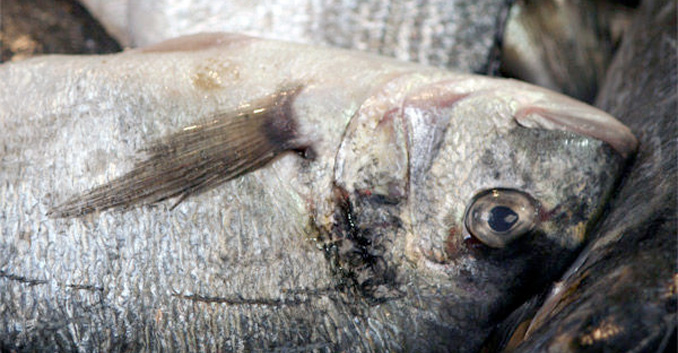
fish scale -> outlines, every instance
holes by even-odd
[[[82,0],[83,4],[102,22],[109,32],[124,46],[144,46],[177,36],[209,31],[239,32],[266,38],[287,40],[317,45],[325,45],[356,49],[440,67],[453,67],[461,71],[480,72],[486,69],[492,59],[491,54],[499,28],[500,18],[508,12],[508,3],[503,0],[468,1],[464,0],[420,0],[398,1],[372,0],[368,1],[346,0],[321,1],[315,0],[292,1],[286,0],[272,0],[253,2],[237,1],[219,2],[198,0],[194,1],[163,0],[159,1],[129,0],[104,1],[98,0]]]
[[[76,349],[113,351],[129,349],[205,351],[221,348],[228,351],[263,351],[325,347],[330,350],[474,352],[504,314],[558,275],[577,252],[636,143],[627,128],[602,111],[541,88],[515,81],[456,73],[363,53],[226,34],[201,34],[107,56],[48,56],[0,65],[0,129],[0,145],[8,145],[0,160],[1,223],[10,225],[0,241],[0,346],[10,350]],[[529,232],[510,233],[511,242],[484,245],[485,230],[465,227],[464,216],[488,190],[511,190],[511,198],[535,199],[541,216],[529,221]],[[209,165],[198,175],[209,179],[211,190],[196,192],[192,172],[204,166],[203,155],[249,167],[237,175],[220,175]],[[220,86],[203,85],[196,75],[215,65],[239,70],[238,79],[222,80]],[[168,200],[144,199],[143,192],[168,189],[186,191],[185,196]],[[506,150],[488,164],[483,156],[502,143]],[[7,168],[15,160],[30,162],[31,169]],[[216,120],[219,128],[198,129],[202,122]],[[513,173],[496,173],[496,164],[508,164]],[[296,153],[303,145],[313,149],[313,156]],[[38,231],[17,234],[25,224]],[[580,122],[609,131],[580,128]],[[81,108],[75,115],[64,114],[75,105]],[[145,188],[143,180],[154,180],[153,188]],[[153,159],[153,151],[162,151],[163,158]],[[258,164],[262,149],[268,160]],[[127,194],[121,203],[108,201]],[[436,144],[421,136],[435,136]],[[505,200],[501,207],[517,207]],[[68,82],[82,82],[80,89]]]

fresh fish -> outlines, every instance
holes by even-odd
[[[525,0],[512,1],[492,0],[407,0],[403,1],[377,0],[294,1],[286,0],[248,1],[160,0],[80,0],[124,46],[147,45],[177,36],[215,30],[244,33],[269,38],[355,49],[389,56],[408,61],[469,72],[507,75],[564,93],[579,99],[592,102],[621,36],[630,21],[635,1],[603,0]]]
[[[583,0],[505,1],[492,0],[416,1],[304,1],[275,0],[252,2],[224,1],[158,1],[82,0],[123,45],[130,46],[145,45],[180,35],[209,30],[222,30],[301,42],[357,49],[421,63],[463,71],[498,74],[500,67],[504,74],[546,87],[586,101],[592,101],[620,37],[629,22],[633,7],[612,0],[596,1]],[[77,24],[78,17],[90,24],[92,19],[76,4],[63,0],[57,2],[42,0],[30,6],[18,0],[5,0],[2,13],[4,26],[0,30],[4,40],[4,59],[20,59],[39,52],[66,53],[81,46],[84,53],[108,52],[120,49],[103,38],[100,32]],[[76,18],[64,22],[63,17],[71,15]],[[53,31],[55,22],[61,27]],[[43,26],[51,26],[48,32]]]
[[[79,4],[74,0],[34,0],[30,1],[16,0],[3,0],[0,6],[0,62],[25,59],[29,57],[46,53],[64,53],[100,54],[116,51],[120,51],[120,47],[113,39],[109,37],[99,23]]]
[[[677,1],[650,1],[644,3],[613,63],[596,104],[618,117],[640,137],[640,147],[634,164],[618,193],[605,220],[594,234],[594,240],[584,251],[563,279],[551,291],[550,295],[532,320],[527,320],[521,335],[514,335],[513,350],[521,352],[599,352],[603,351],[634,352],[675,352],[678,302],[678,266],[676,262],[678,250],[678,153],[678,121],[675,116],[678,111]]]
[[[518,0],[511,8],[502,37],[501,68],[504,74],[548,88],[559,91],[576,98],[591,102],[593,101],[621,37],[629,22],[634,10],[627,4],[609,0]]]
[[[260,37],[361,50],[438,67],[446,67],[468,72],[485,72],[499,58],[495,53],[497,38],[509,8],[509,2],[502,0],[410,0],[401,1],[381,0],[304,0],[300,1],[280,0],[250,1],[160,0],[80,0],[122,46],[135,47],[148,45],[179,36],[208,31],[221,31],[243,33]]]
[[[559,275],[585,241],[636,142],[629,130],[606,113],[564,96],[517,81],[460,74],[361,53],[224,34],[205,34],[175,39],[150,47],[104,56],[48,56],[0,65],[0,205],[0,340],[3,350],[327,351],[475,351],[501,317]]]

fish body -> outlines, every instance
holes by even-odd
[[[633,2],[573,0],[560,1],[444,0],[357,1],[353,0],[327,1],[308,0],[304,1],[272,0],[251,2],[243,1],[164,0],[160,1],[138,0],[81,0],[123,46],[134,47],[147,45],[178,36],[207,31],[222,31],[244,33],[260,37],[365,51],[414,62],[461,71],[496,75],[500,73],[542,86],[591,103],[633,11]]]
[[[627,128],[603,112],[559,94],[516,81],[455,73],[361,53],[224,34],[201,34],[108,56],[49,56],[0,65],[1,172],[0,177],[0,297],[2,304],[0,343],[6,350],[99,350],[274,351],[474,351],[504,314],[561,272],[585,240],[587,230],[595,222],[627,158],[633,154],[637,143]]]
[[[672,352],[676,350],[676,307],[678,300],[678,267],[676,263],[678,218],[678,139],[678,122],[676,118],[678,103],[677,7],[675,1],[645,1],[615,57],[596,104],[618,117],[640,137],[640,145],[635,162],[623,182],[605,220],[592,235],[592,240],[566,274],[551,291],[545,302],[532,320],[527,320],[525,334],[513,348],[523,352],[559,351],[563,352],[617,351],[640,352]]]
[[[484,72],[494,59],[493,50],[502,19],[508,12],[508,2],[501,0],[470,1],[466,0],[392,1],[377,0],[361,1],[351,0],[329,1],[306,0],[302,1],[277,0],[255,1],[178,1],[116,0],[112,1],[84,0],[82,2],[117,40],[125,47],[145,46],[182,35],[187,35],[208,31],[219,31],[243,33],[259,37],[284,40],[310,44],[354,49],[438,67],[446,67],[469,72]]]

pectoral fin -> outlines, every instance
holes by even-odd
[[[135,166],[132,171],[106,184],[99,186],[52,209],[48,214],[52,217],[75,217],[112,208],[127,208],[135,205],[156,203],[170,198],[179,197],[175,206],[189,196],[209,190],[222,183],[262,167],[278,155],[287,151],[305,151],[308,147],[299,142],[292,104],[301,87],[281,91],[264,99],[252,103],[237,111],[217,114],[197,124],[187,127],[145,149],[149,157]]]

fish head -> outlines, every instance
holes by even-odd
[[[351,120],[337,155],[334,184],[337,206],[334,237],[338,240],[336,262],[357,281],[357,286],[367,295],[381,300],[415,294],[419,298],[430,297],[427,302],[446,307],[455,318],[474,319],[497,316],[538,288],[555,279],[585,242],[587,232],[600,215],[628,157],[633,154],[637,142],[626,127],[604,112],[559,94],[517,81],[473,76],[462,76],[441,80],[402,78],[392,81],[366,101]]]

